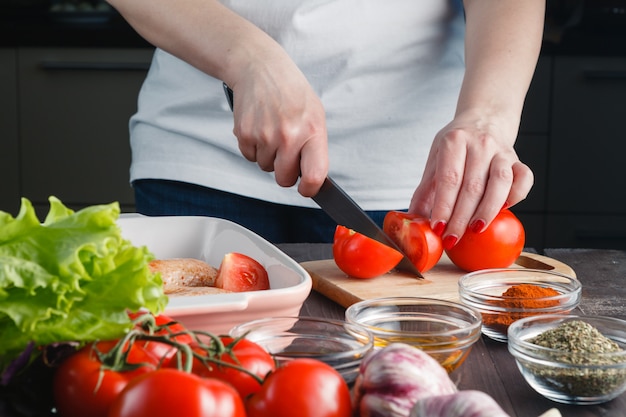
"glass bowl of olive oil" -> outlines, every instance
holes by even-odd
[[[270,317],[251,321],[233,327],[228,334],[232,337],[244,337],[260,345],[270,353],[278,364],[284,363],[297,358],[312,358],[325,362],[339,372],[347,383],[352,383],[357,376],[360,362],[373,347],[373,337],[371,333],[362,327],[339,320],[311,317]]]
[[[421,349],[434,358],[450,373],[459,367],[467,357],[473,344],[481,337],[481,315],[476,309],[455,302],[430,298],[410,297],[388,297],[367,300],[355,303],[345,311],[346,322],[362,326],[371,332],[374,338],[374,349],[381,348],[389,344],[397,342],[408,344]]]
[[[514,357],[521,373],[529,385],[540,394],[549,399],[559,403],[582,405],[600,404],[611,400],[626,391],[626,321],[611,317],[567,315],[544,315],[521,319],[508,326],[508,350]]]

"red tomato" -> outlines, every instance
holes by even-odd
[[[236,390],[225,382],[215,379],[205,379],[193,374],[170,368],[164,368],[138,377],[132,380],[113,402],[108,417],[170,417],[174,416],[195,417],[245,417],[245,407]]]
[[[338,225],[334,234],[333,253],[335,262],[339,268],[348,275],[357,278],[371,278],[379,276],[388,272],[396,266],[403,256],[400,252],[384,244],[355,231],[344,226]]]
[[[231,353],[223,353],[219,359],[224,362],[237,365],[263,380],[269,373],[275,369],[275,362],[272,356],[264,349],[259,345],[247,339],[237,339],[233,345],[234,339],[230,337],[222,336],[221,339],[224,344],[231,349]],[[205,365],[196,359],[194,365],[193,372],[198,375],[204,377],[213,377],[230,383],[239,393],[242,399],[260,390],[261,385],[254,377],[247,373],[232,367],[220,365],[209,362]],[[199,354],[201,351],[196,349]]]
[[[224,257],[218,270],[215,285],[216,287],[235,292],[265,290],[270,288],[269,278],[266,269],[256,260],[244,254],[238,253],[227,253]]]
[[[350,417],[352,412],[350,392],[348,386],[339,373],[330,366],[320,361],[312,359],[295,359],[279,367],[267,377],[262,386],[260,391],[249,398],[246,404],[247,417],[291,417],[295,415],[302,417]]]
[[[468,230],[454,247],[446,252],[451,261],[460,268],[468,272],[490,268],[502,268],[510,266],[522,252],[525,242],[525,232],[522,224],[516,216],[509,210],[505,209],[501,211],[485,230],[479,233]]]
[[[161,314],[153,317],[156,328],[152,330],[154,335],[176,335],[171,339],[177,343],[186,344],[192,343],[194,339],[184,326],[168,316]],[[169,344],[155,341],[148,341],[138,340],[134,343],[140,345],[154,356],[160,360],[162,366],[170,366],[170,364],[175,358],[177,351],[176,347]],[[131,319],[136,320],[144,314],[152,314],[147,312],[129,313]],[[151,330],[146,326],[137,325],[139,328],[149,334]]]
[[[158,359],[147,352],[139,346],[134,344],[128,353],[127,362],[133,364],[147,364],[134,370],[125,372],[102,369],[102,364],[98,357],[97,352],[107,353],[116,345],[117,341],[107,341],[85,346],[64,361],[55,372],[53,387],[53,393],[56,407],[61,417],[106,417],[111,403],[130,381],[142,374],[154,371],[157,367]]]
[[[427,271],[437,264],[443,253],[443,247],[441,238],[431,229],[429,220],[418,215],[397,211],[389,211],[386,215],[383,224],[383,230],[404,252],[417,269],[422,273]]]

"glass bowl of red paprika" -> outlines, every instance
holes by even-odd
[[[487,269],[473,272],[462,276],[459,280],[459,296],[462,303],[478,310],[482,316],[482,333],[494,340],[504,342],[508,341],[507,332],[508,328],[513,322],[526,317],[548,314],[568,314],[580,304],[582,285],[575,277],[554,271],[519,268],[504,268],[502,269]]]
[[[435,359],[449,374],[457,369],[465,360],[469,354],[474,343],[481,337],[481,314],[476,310],[456,302],[423,297],[384,297],[360,301],[347,308],[345,315],[347,322],[362,326],[372,333],[374,340],[374,349],[382,348],[390,344],[399,342],[421,349]]]

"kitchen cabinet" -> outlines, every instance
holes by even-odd
[[[17,55],[14,48],[0,48],[0,141],[1,145],[0,156],[0,180],[2,184],[0,188],[0,210],[16,213],[19,208],[19,146],[17,110],[16,106],[17,100]]]
[[[148,48],[49,48],[23,47],[17,49],[18,73],[20,155],[19,159],[20,193],[33,202],[40,216],[48,211],[48,196],[55,195],[75,210],[88,205],[119,201],[123,211],[134,211],[134,198],[129,182],[130,149],[128,127],[129,118],[136,110],[137,97],[154,51]]]
[[[525,200],[514,206],[512,210],[520,219],[524,225],[526,233],[526,247],[543,248],[545,237],[544,223],[547,188],[547,174],[549,159],[549,146],[551,83],[551,79],[553,60],[551,56],[541,56],[538,62],[532,82],[525,101],[520,128],[520,133],[516,142],[516,150],[521,161],[529,166],[533,172],[535,180],[533,187]]]
[[[621,125],[626,113],[626,56],[561,55],[548,53],[541,56],[525,105],[520,133],[516,146],[520,159],[531,167],[535,175],[535,184],[527,199],[512,209],[524,223],[527,234],[527,246],[540,249],[559,247],[603,248],[626,249],[626,174],[624,170],[624,156],[626,152],[626,133]]]
[[[626,249],[626,134],[623,126],[626,115],[626,56],[605,57],[597,56],[557,56],[554,60],[553,110],[550,137],[550,163],[547,177],[549,190],[546,203],[546,241],[553,247],[605,247]]]

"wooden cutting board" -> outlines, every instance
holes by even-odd
[[[424,273],[424,279],[419,279],[401,272],[393,271],[382,276],[370,279],[364,279],[350,278],[337,267],[333,259],[304,262],[300,264],[312,276],[313,289],[331,299],[346,308],[355,303],[362,300],[382,297],[405,296],[425,297],[453,301],[459,301],[458,292],[458,279],[466,273],[455,266],[445,254],[434,268]],[[545,256],[523,252],[512,267],[542,269],[555,271],[572,276],[576,276],[574,270],[566,264]]]

